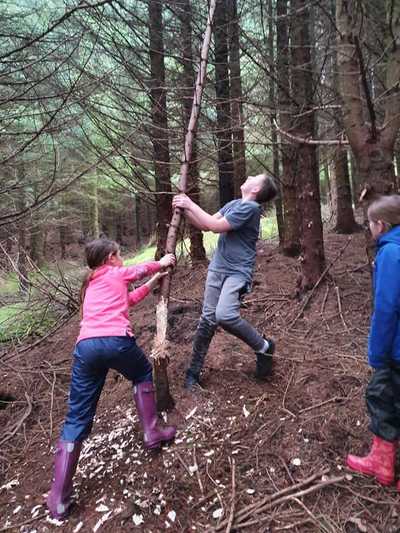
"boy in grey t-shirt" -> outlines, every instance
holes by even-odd
[[[185,194],[176,195],[173,200],[173,207],[184,209],[184,213],[189,222],[200,230],[220,233],[217,248],[209,265],[201,318],[194,338],[191,364],[186,373],[185,387],[191,389],[199,383],[200,374],[212,338],[218,325],[245,342],[255,351],[257,360],[256,378],[263,379],[270,375],[272,368],[272,355],[274,351],[274,341],[262,336],[245,320],[240,315],[240,296],[250,289],[256,254],[256,247],[259,231],[261,203],[270,201],[277,195],[277,188],[272,178],[264,174],[249,177],[241,186],[242,198],[228,202],[216,215],[210,215],[203,210]]]

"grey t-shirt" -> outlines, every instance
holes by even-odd
[[[247,281],[251,283],[256,254],[256,245],[259,233],[261,205],[254,201],[245,201],[238,199],[227,203],[219,212],[229,223],[232,229],[231,231],[220,234],[216,250],[209,266],[209,270],[229,275],[241,273]]]

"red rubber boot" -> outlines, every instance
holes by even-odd
[[[387,486],[393,484],[394,480],[395,460],[397,447],[395,442],[386,441],[374,435],[370,452],[367,456],[363,457],[356,456],[351,454],[347,456],[346,464],[350,469],[363,474],[375,477],[380,484]],[[398,490],[400,490],[399,482],[398,484]]]

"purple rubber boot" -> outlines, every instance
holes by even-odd
[[[77,465],[82,445],[82,442],[72,442],[59,440],[57,444],[54,468],[54,476],[50,492],[47,498],[47,504],[51,517],[62,521],[67,515],[71,504],[72,486],[72,481]]]
[[[174,439],[176,433],[176,429],[174,426],[158,427],[158,417],[156,407],[155,389],[152,382],[143,382],[134,386],[134,397],[137,410],[144,434],[144,444],[145,448],[153,449],[158,448],[164,443],[168,442]]]

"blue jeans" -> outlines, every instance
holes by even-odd
[[[134,384],[152,381],[152,366],[142,350],[137,345],[134,337],[124,336],[116,336],[114,337],[98,337],[81,340],[75,347],[67,414],[61,434],[61,439],[67,441],[82,441],[88,436],[91,430],[99,398],[109,369],[115,369]]]

